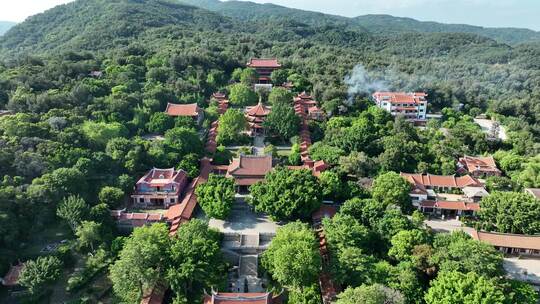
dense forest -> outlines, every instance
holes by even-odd
[[[540,45],[537,32],[409,23],[403,29],[374,17],[352,19],[273,6],[238,2],[188,1],[203,8],[168,0],[78,0],[26,19],[0,38],[0,110],[9,112],[0,121],[0,274],[18,260],[34,259],[40,254],[30,245],[44,234],[66,229],[76,245],[67,245],[53,256],[35,259],[31,267],[50,269],[45,277],[26,282],[30,290],[37,290],[59,276],[61,265],[73,265],[76,256],[83,271],[71,275],[67,284],[72,293],[110,267],[116,294],[124,301],[137,299],[145,286],[121,285],[125,269],[138,261],[137,251],[155,249],[139,266],[157,270],[146,275],[169,281],[177,303],[196,303],[206,287],[219,285],[224,266],[219,257],[218,236],[197,220],[183,227],[179,238],[169,239],[164,224],[143,229],[128,238],[118,236],[109,214],[132,189],[136,179],[152,167],[198,169],[198,160],[205,155],[203,139],[191,121],[169,119],[163,113],[167,103],[198,103],[206,112],[203,130],[218,118],[216,105],[208,100],[214,91],[228,91],[232,104],[249,105],[259,98],[242,83],[250,76],[240,70],[251,57],[277,57],[284,66],[282,78],[293,83],[295,93],[310,91],[329,115],[328,121],[309,125],[314,143],[309,152],[315,160],[323,159],[334,168],[319,181],[302,173],[278,172],[268,177],[279,187],[281,178],[300,180],[316,194],[315,207],[322,198],[347,201],[337,217],[324,223],[334,257],[333,273],[353,297],[367,284],[375,287],[384,285],[401,292],[404,303],[437,303],[437,293],[452,285],[436,272],[446,273],[456,281],[468,279],[494,297],[494,303],[511,303],[521,296],[524,304],[534,300],[527,288],[506,279],[485,279],[502,274],[501,258],[493,248],[481,245],[461,234],[436,237],[422,227],[420,215],[408,217],[407,188],[365,190],[347,180],[364,177],[395,180],[395,172],[427,172],[435,174],[455,174],[455,157],[492,153],[506,176],[489,184],[493,190],[518,191],[525,187],[540,187]],[[431,121],[423,131],[372,106],[367,98],[372,88],[428,92],[431,112],[442,113],[442,122]],[[499,120],[508,130],[508,141],[490,140],[471,119],[481,113]],[[285,278],[278,282],[294,291],[290,297],[312,296],[313,282],[290,282]],[[192,244],[208,250],[209,265],[199,272],[185,261],[201,262],[197,252],[184,250]],[[308,244],[313,236],[299,223],[293,223],[290,230],[298,230],[297,238]],[[281,131],[278,117],[274,126],[283,141],[296,138],[287,131]],[[274,255],[272,250],[264,259],[266,269],[275,272]],[[282,217],[288,220],[304,219],[307,215],[294,211]],[[231,110],[220,118],[220,123],[242,115]],[[211,186],[229,188],[227,182],[212,178]],[[253,203],[267,212],[265,202],[274,198],[264,198]],[[392,203],[383,198],[385,192],[398,193]],[[221,133],[218,141],[242,141]],[[199,194],[213,200],[211,191],[202,187]],[[538,232],[538,227],[519,227],[517,231]],[[155,141],[145,135],[159,133],[164,139]],[[296,164],[299,160],[289,157],[283,164]],[[261,185],[254,188],[261,193],[268,191]],[[389,28],[372,26],[383,21]],[[494,226],[486,215],[485,227]],[[318,303],[299,298],[297,303]]]

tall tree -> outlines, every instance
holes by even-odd
[[[219,120],[218,129],[217,142],[221,144],[228,144],[235,143],[241,136],[241,132],[245,131],[247,127],[247,122],[245,116],[239,110],[233,109],[228,109],[224,114],[220,116]]]
[[[363,285],[359,287],[355,288],[347,288],[345,291],[338,295],[338,300],[335,304],[356,304],[360,303],[367,304],[405,304],[405,300],[402,294],[398,291],[388,287],[378,284],[372,285]]]
[[[94,250],[94,244],[102,240],[101,229],[101,224],[91,221],[84,221],[76,228],[75,234],[77,237],[79,244],[80,248],[90,248],[93,253]]]
[[[207,182],[197,187],[196,191],[198,202],[208,217],[220,219],[226,219],[230,213],[235,199],[235,195],[234,180],[217,175],[211,174]]]
[[[272,241],[268,249],[263,253],[262,262],[264,266],[271,274],[274,279],[284,286],[293,290],[301,290],[314,284],[317,279],[321,262],[316,239],[312,230],[305,224],[298,222],[292,222],[278,229],[276,236]]]
[[[393,204],[400,207],[404,213],[412,210],[412,203],[409,194],[412,187],[410,183],[398,174],[394,172],[388,172],[378,176],[374,181],[372,188],[372,198],[385,205]]]
[[[311,170],[293,170],[280,167],[268,173],[264,180],[255,184],[250,187],[251,197],[250,202],[258,212],[263,212],[267,213],[274,219],[278,220],[308,218],[312,212],[318,209],[322,200],[322,192],[317,178],[313,176]]]
[[[269,95],[268,100],[271,105],[275,106],[279,104],[283,104],[287,105],[292,106],[293,99],[293,95],[292,93],[285,89],[280,87],[275,87],[277,88],[273,88]]]
[[[89,209],[87,204],[81,197],[72,195],[63,199],[57,208],[56,212],[57,216],[65,220],[74,232],[78,226],[88,214]]]
[[[226,271],[226,265],[224,262],[220,246],[221,237],[219,232],[209,228],[207,224],[200,220],[194,219],[180,227],[170,246],[170,263],[166,271],[166,278],[172,290],[175,294],[175,303],[193,303],[200,300],[204,290],[209,290],[213,287],[218,289],[224,285],[225,281],[223,275]]]
[[[49,284],[52,283],[61,276],[62,263],[56,256],[47,256],[45,257],[40,257],[35,260],[31,260],[26,262],[20,274],[18,282],[29,290],[32,294],[39,292]]]
[[[117,260],[110,268],[110,278],[113,284],[114,293],[121,299],[126,302],[138,302],[141,298],[144,292],[153,287],[165,274],[165,267],[168,261],[168,252],[170,245],[169,231],[165,224],[153,224],[155,225],[135,228],[132,235],[126,240]]]
[[[432,282],[431,286],[425,296],[425,300],[427,304],[453,303],[468,304],[501,303],[505,303],[505,297],[502,290],[497,285],[495,279],[489,279],[472,272],[465,274],[456,271],[452,272],[440,272],[437,279]]]
[[[255,104],[257,101],[257,95],[251,88],[244,84],[235,84],[230,87],[230,91],[229,98],[232,105],[239,106],[245,106]]]
[[[272,110],[263,124],[267,129],[269,133],[275,136],[282,141],[288,140],[294,136],[298,135],[299,130],[300,126],[300,118],[295,114],[294,110],[290,104],[282,103],[276,103],[272,108]]]
[[[480,204],[481,208],[478,214],[479,219],[479,223],[484,230],[493,231],[504,233],[535,234],[540,233],[540,200],[526,193],[512,192],[494,192],[489,196],[483,198]]]

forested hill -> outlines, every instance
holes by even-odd
[[[256,20],[282,18],[287,18],[313,25],[318,25],[336,22],[358,30],[366,30],[378,34],[391,34],[411,32],[429,33],[433,32],[448,33],[465,33],[474,34],[493,39],[499,42],[513,45],[526,42],[540,41],[540,32],[518,28],[488,28],[476,26],[457,24],[446,24],[434,22],[423,22],[410,18],[404,18],[387,15],[366,15],[353,18],[349,18],[290,8],[272,4],[259,4],[251,2],[241,1],[197,0],[179,0],[182,2],[215,11],[242,20]]]
[[[366,15],[353,18],[357,23],[373,32],[386,33],[421,32],[427,33],[432,32],[451,33],[449,32],[469,33],[491,38],[497,41],[513,45],[525,42],[531,42],[540,41],[540,32],[534,31],[529,29],[517,28],[489,28],[477,26],[473,26],[464,24],[446,24],[434,22],[423,22],[410,18],[396,17],[388,15]]]
[[[155,28],[160,28],[172,25],[184,26],[188,29],[224,29],[232,26],[227,18],[209,11],[167,0],[81,0],[58,6],[47,11],[29,18],[4,35],[0,41],[0,48],[18,52],[30,51],[37,52],[46,50],[65,49],[83,49],[88,50],[109,49],[128,44],[129,40]]]
[[[0,36],[7,32],[10,28],[14,26],[17,23],[6,21],[0,21]]]

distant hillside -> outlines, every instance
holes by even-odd
[[[16,23],[14,22],[4,21],[0,21],[0,36],[4,34],[12,27],[16,25]]]
[[[434,22],[422,22],[414,19],[397,17],[386,15],[368,15],[351,18],[289,8],[271,4],[259,4],[251,2],[241,1],[197,0],[178,0],[184,3],[193,5],[221,13],[242,20],[257,20],[281,18],[288,18],[311,25],[319,25],[338,22],[351,28],[366,30],[374,33],[386,35],[407,32],[435,33],[433,32],[448,33],[452,32],[474,34],[493,39],[499,42],[514,45],[519,43],[540,41],[540,32],[533,31],[528,29],[512,28],[486,28],[477,26],[454,24],[446,24]]]
[[[147,31],[168,26],[183,26],[187,29],[223,29],[232,26],[228,19],[210,11],[166,0],[80,0],[67,4],[58,6],[43,13],[30,17],[24,22],[15,26],[0,39],[0,48],[18,52],[49,50],[53,50],[57,47],[92,50],[105,49],[127,44],[132,39]]]
[[[434,22],[424,22],[409,18],[396,17],[388,15],[366,15],[353,18],[357,23],[373,32],[384,33],[421,32],[429,33],[430,32],[438,32],[445,33],[454,32],[475,34],[493,39],[503,43],[512,44],[540,41],[540,33],[529,29],[513,28],[487,28],[478,26],[474,26],[462,24],[446,24]]]
[[[359,26],[353,23],[351,19],[346,17],[296,9],[286,7],[272,4],[262,4],[246,1],[228,1],[224,2],[217,0],[179,0],[180,2],[207,9],[213,11],[241,20],[254,20],[258,21],[271,19],[288,19],[311,25],[324,25],[328,23],[353,26],[358,30]]]

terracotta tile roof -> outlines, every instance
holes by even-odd
[[[180,204],[174,205],[170,207],[167,211],[165,215],[168,221],[172,223],[169,231],[171,235],[175,235],[180,225],[190,220],[197,205],[197,197],[195,193],[195,190],[197,186],[206,182],[213,168],[211,164],[209,159],[203,158],[201,161],[201,165],[200,174],[189,186],[186,191],[186,193]]]
[[[459,177],[453,176],[446,176],[426,174],[418,174],[400,173],[401,176],[405,178],[416,187],[417,190],[421,191],[425,191],[427,187],[442,187],[453,188],[476,187],[483,187],[482,183],[473,177],[468,175]]]
[[[491,244],[491,245],[499,247],[525,249],[540,250],[540,235],[528,235],[508,234],[491,232],[477,231],[476,230],[471,233],[474,239]]]
[[[19,263],[18,265],[12,266],[10,268],[6,275],[2,278],[2,285],[9,287],[18,285],[18,282],[20,274],[24,267],[24,263]]]
[[[218,100],[223,100],[227,98],[226,95],[226,94],[220,92],[216,92],[212,94],[212,97]]]
[[[330,218],[334,217],[337,212],[337,210],[335,206],[322,205],[317,211],[315,211],[312,215],[312,219],[315,220],[319,220],[327,217]]]
[[[152,168],[149,172],[139,179],[137,183],[137,188],[143,185],[147,185],[149,187],[161,187],[172,184],[176,186],[176,192],[180,192],[187,181],[188,177],[187,173],[183,170],[176,170],[173,168],[168,169],[164,169]]]
[[[263,176],[267,174],[272,168],[272,156],[254,156],[242,155],[238,158],[234,158],[229,167],[227,175],[232,176],[245,176],[254,177]]]
[[[303,93],[298,94],[298,96],[297,97],[301,99],[307,99],[311,100],[313,97],[310,95],[306,93],[306,91],[301,92]]]
[[[525,191],[529,193],[538,199],[540,199],[540,188],[526,188]]]
[[[472,211],[479,211],[480,209],[480,204],[478,203],[471,203],[459,201],[435,201],[437,202],[429,201],[423,201],[421,204],[422,207],[434,208],[438,209],[447,210]]]
[[[261,117],[262,116],[266,116],[270,114],[272,108],[264,106],[262,103],[258,103],[257,106],[252,107],[248,107],[246,110],[246,114],[250,116],[257,116]]]
[[[458,162],[460,166],[466,169],[470,172],[478,171],[501,172],[497,167],[494,158],[491,156],[485,157],[481,157],[465,156],[460,158]]]
[[[248,67],[257,68],[280,68],[282,64],[279,64],[278,60],[274,58],[268,59],[262,59],[252,58],[247,64]]]
[[[172,116],[187,116],[192,117],[197,116],[200,114],[201,110],[196,103],[192,104],[176,104],[168,103],[167,107],[165,112],[169,115]]]
[[[427,94],[422,92],[409,93],[401,92],[375,92],[372,96],[377,102],[386,101],[392,103],[403,103],[414,104],[425,103],[426,101]]]
[[[205,295],[203,304],[276,304],[281,303],[281,295],[273,296],[271,292],[265,293],[215,293],[215,292],[211,295]]]

